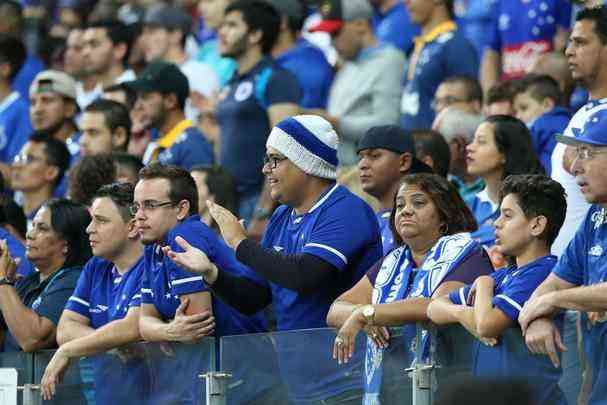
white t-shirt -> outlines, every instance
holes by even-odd
[[[551,159],[552,167],[551,177],[563,186],[567,194],[567,208],[565,221],[556,240],[552,246],[552,253],[558,256],[562,254],[577,230],[584,218],[591,204],[586,201],[577,184],[574,176],[568,172],[563,167],[563,159],[566,146],[561,143],[557,143],[553,151]],[[607,109],[607,98],[596,101],[590,101],[574,115],[564,133],[565,136],[574,136],[573,129],[577,129],[581,131],[589,117],[600,110]]]
[[[208,98],[214,96],[219,90],[220,86],[218,77],[214,70],[207,64],[191,59],[189,59],[179,67],[188,80],[190,92],[197,92]],[[189,99],[186,102],[185,113],[185,117],[195,122],[197,120],[199,112],[193,107]]]

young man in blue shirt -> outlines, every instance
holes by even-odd
[[[57,340],[60,346],[47,366],[42,379],[42,390],[44,398],[48,400],[55,394],[62,375],[72,360],[110,350],[141,339],[138,326],[141,297],[140,286],[143,270],[143,249],[135,223],[129,209],[133,198],[133,186],[127,183],[116,183],[101,187],[92,203],[91,208],[92,220],[87,230],[94,257],[87,262],[81,274],[74,292],[67,302],[58,325]],[[119,361],[113,361],[109,355],[93,358],[97,403],[106,403],[126,398],[143,400],[144,387],[142,375],[143,363],[132,359],[125,366]]]
[[[604,321],[607,308],[607,256],[604,252],[607,248],[607,186],[605,174],[607,167],[607,110],[603,109],[591,114],[578,137],[557,136],[557,141],[575,148],[575,157],[571,168],[582,193],[587,201],[592,204],[584,220],[559,260],[553,271],[534,293],[521,312],[519,319],[528,347],[533,353],[547,354],[555,365],[559,364],[558,352],[567,350],[561,339],[561,335],[552,318],[563,310],[570,309],[581,311],[584,337],[584,348],[588,363],[591,389],[588,402],[592,405],[603,404],[607,394],[607,325]]]
[[[460,323],[477,338],[472,354],[474,375],[480,377],[515,378],[526,378],[531,381],[535,395],[535,404],[565,404],[566,400],[558,385],[562,370],[551,365],[548,358],[535,356],[525,348],[525,342],[519,331],[517,322],[520,311],[535,289],[550,273],[556,262],[556,257],[550,255],[550,246],[556,237],[565,218],[566,203],[564,191],[561,185],[543,175],[518,175],[507,178],[502,186],[500,216],[495,223],[496,244],[501,254],[510,258],[510,265],[495,272],[489,276],[481,276],[475,282],[431,303],[427,313],[436,324]]]
[[[207,254],[223,271],[236,275],[253,279],[252,283],[263,283],[250,270],[237,261],[233,251],[221,240],[217,234],[201,221],[198,211],[198,195],[196,185],[189,172],[179,167],[154,163],[140,170],[140,179],[135,188],[132,211],[135,216],[141,239],[145,246],[144,257],[144,271],[141,290],[142,296],[142,306],[139,325],[142,337],[149,341],[196,342],[205,336],[220,336],[265,332],[265,322],[260,315],[244,316],[212,295],[201,276],[193,276],[173,263],[165,254],[165,249],[180,250],[175,238],[180,237],[188,240],[199,249]],[[202,367],[202,357],[210,353],[200,353],[193,359],[190,351],[176,349],[176,358],[161,358],[158,365],[163,392],[154,392],[155,398],[160,402],[171,399],[194,400],[198,395],[192,387],[201,382],[196,379],[197,367]],[[192,381],[183,383],[184,370],[190,370]],[[182,387],[165,393],[164,386]],[[268,387],[260,382],[259,390]],[[178,374],[174,368],[182,369]],[[237,375],[240,370],[233,370]]]
[[[220,94],[215,111],[215,115],[220,128],[220,163],[234,178],[239,205],[238,210],[239,217],[250,220],[257,205],[260,195],[267,195],[267,190],[262,194],[262,189],[266,188],[261,170],[265,144],[270,129],[283,118],[298,114],[301,97],[301,90],[296,78],[289,72],[276,66],[270,55],[279,33],[280,23],[280,15],[273,6],[263,1],[238,0],[233,2],[227,7],[224,20],[219,31],[219,49],[221,56],[235,59],[238,65],[237,69]],[[263,208],[270,210],[269,198],[265,198]]]
[[[234,277],[214,264],[214,258],[189,245],[187,237],[177,242],[186,253],[168,252],[169,257],[181,266],[204,277],[206,284],[213,286],[213,291],[233,306],[246,313],[254,313],[272,302],[277,320],[277,328],[281,331],[326,327],[326,316],[333,300],[356,283],[370,266],[381,257],[381,245],[377,221],[371,208],[345,188],[335,183],[337,164],[337,135],[329,122],[318,116],[303,115],[283,120],[272,131],[268,137],[264,169],[273,199],[283,204],[277,208],[270,220],[261,245],[246,237],[245,231],[235,216],[217,204],[209,203],[211,213],[228,245],[235,250],[238,260],[247,265],[269,284],[261,286],[241,277]],[[342,368],[337,372],[330,363],[320,365],[314,362],[314,356],[293,356],[292,351],[284,350],[279,341],[278,354],[282,372],[288,386],[291,400],[295,402],[320,403],[324,400],[350,394],[355,397],[363,394],[360,382],[343,377],[349,373]],[[301,370],[314,370],[316,377],[300,377]],[[336,382],[327,386],[326,379]]]
[[[142,120],[147,129],[158,129],[158,139],[148,145],[143,157],[144,164],[154,161],[158,161],[164,164],[177,165],[187,170],[196,165],[207,164],[213,164],[214,160],[213,150],[207,139],[193,123],[185,117],[185,105],[190,93],[190,89],[187,78],[176,65],[158,60],[149,64],[136,81],[124,83],[137,92],[136,106],[141,110]]]
[[[32,131],[29,116],[29,105],[27,99],[23,98],[14,88],[15,77],[24,63],[26,56],[26,49],[20,39],[0,33],[0,172],[5,179],[10,179],[10,172],[9,167],[15,155],[17,155],[27,140]]]

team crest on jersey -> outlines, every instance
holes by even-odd
[[[597,229],[604,224],[607,223],[607,212],[605,209],[601,209],[601,210],[594,212],[591,217],[591,221],[593,224],[593,229]]]
[[[595,245],[589,250],[588,254],[591,256],[599,257],[603,255],[603,248],[599,245]]]
[[[244,101],[250,97],[253,92],[253,83],[251,82],[243,82],[236,89],[234,97],[236,101],[240,102]]]

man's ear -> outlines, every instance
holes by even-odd
[[[125,128],[123,127],[119,127],[118,126],[112,135],[112,143],[113,149],[118,150],[126,149],[128,145],[126,145],[127,139],[127,133]]]
[[[55,181],[59,174],[59,169],[58,167],[50,164],[44,172],[44,178],[47,182],[51,183],[55,182]]]
[[[127,225],[127,238],[133,240],[138,239],[139,235],[139,233],[136,225],[136,221],[134,218],[130,219]]]
[[[400,154],[399,159],[399,171],[404,174],[410,171],[412,165],[413,157],[411,153],[407,152]]]
[[[539,237],[546,229],[548,225],[548,219],[544,215],[541,215],[534,217],[531,222],[531,229],[530,229],[532,236],[537,237]]]
[[[190,212],[190,202],[186,200],[182,200],[177,205],[178,209],[177,218],[180,222],[181,221],[188,217]]]

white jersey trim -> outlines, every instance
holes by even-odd
[[[80,298],[73,296],[71,296],[68,300],[76,302],[87,307],[90,307],[90,304],[84,300]]]
[[[461,305],[467,305],[467,301],[465,295],[464,296],[464,291],[465,287],[463,287],[459,289],[459,294],[461,302]]]
[[[348,264],[348,260],[347,260],[346,256],[337,250],[329,246],[321,244],[315,243],[309,243],[304,246],[305,247],[315,247],[323,249],[328,251],[339,257],[346,265]]]
[[[170,283],[173,285],[179,285],[192,282],[199,281],[203,281],[203,277],[201,276],[194,276],[196,277],[191,277],[178,280],[175,280]]]
[[[500,298],[502,299],[518,310],[519,312],[522,311],[522,307],[515,301],[509,297],[505,295],[501,294],[498,295],[494,297],[496,298]]]
[[[339,184],[335,184],[332,189],[311,208],[308,212],[309,213],[313,212],[313,211],[324,203],[330,196],[339,186]]]

